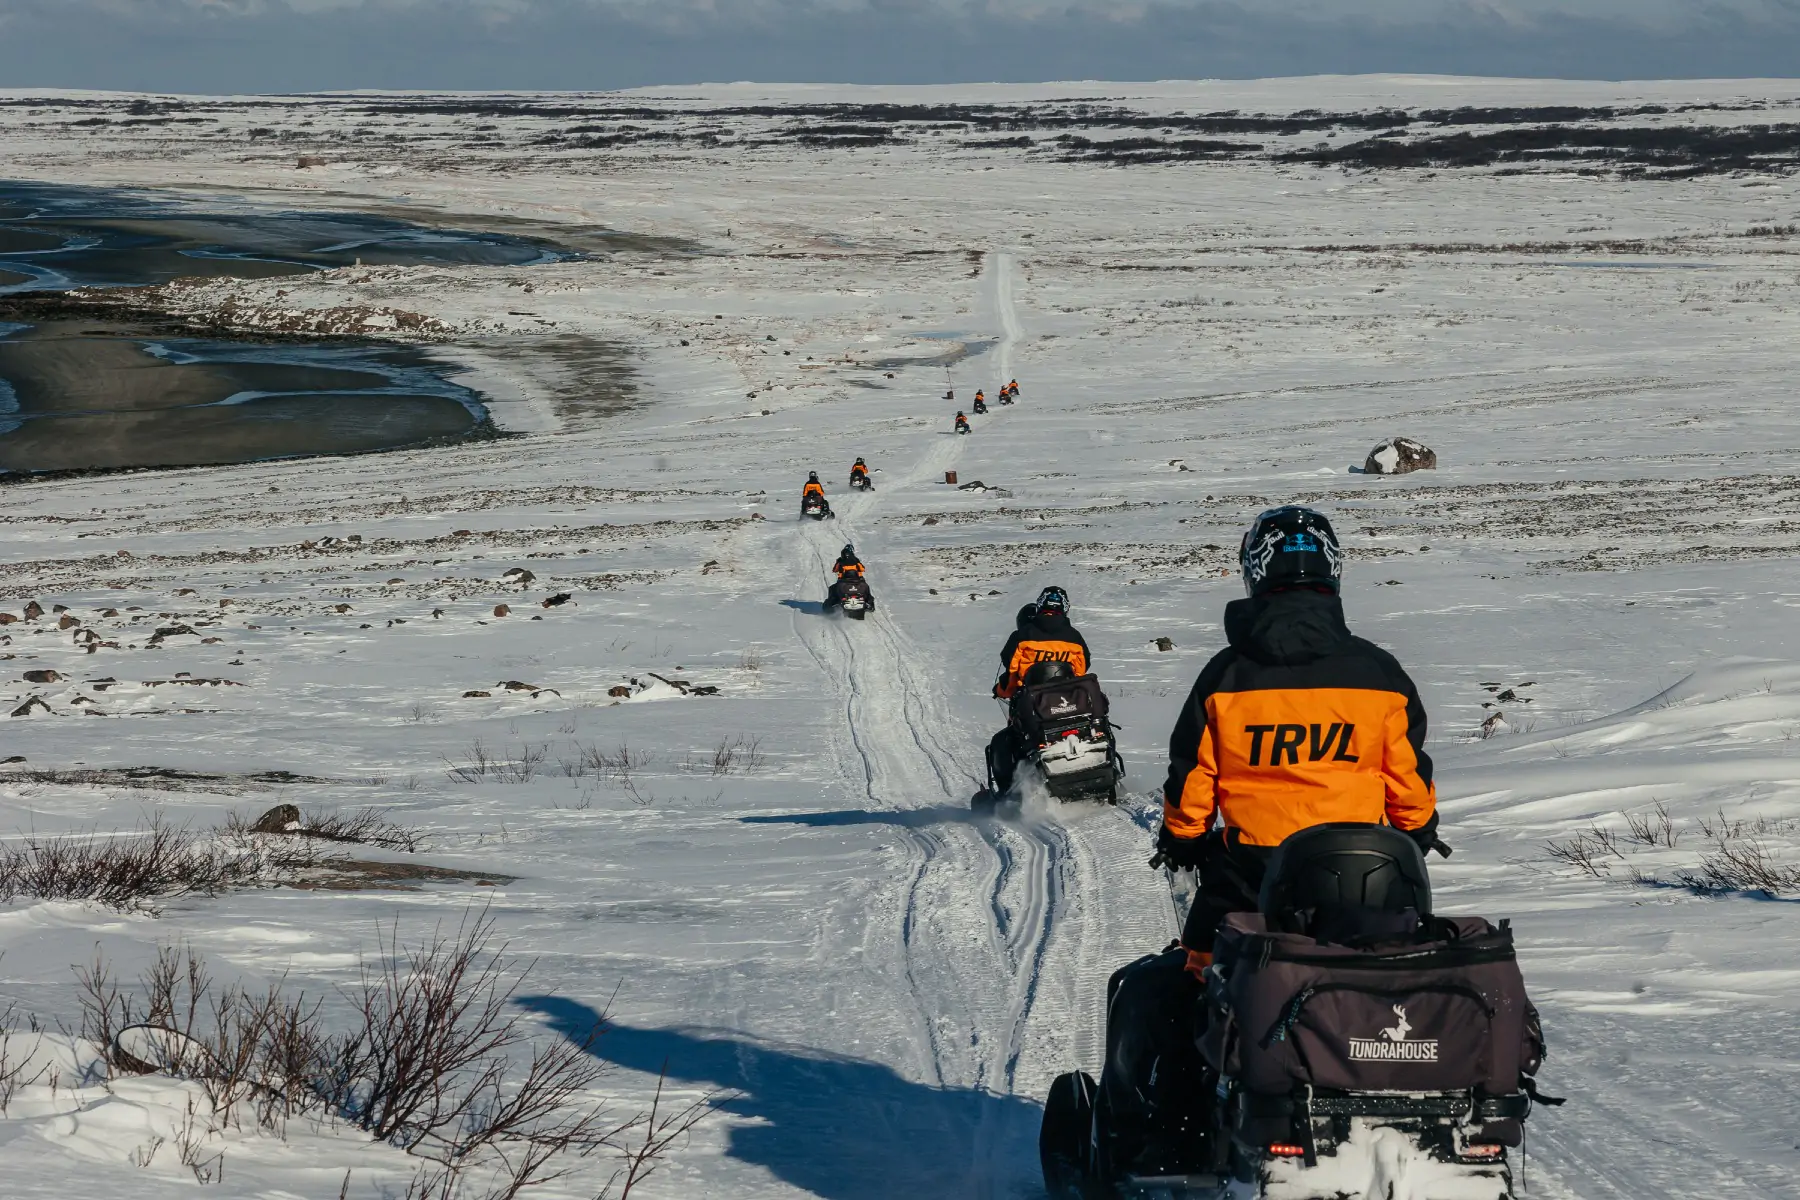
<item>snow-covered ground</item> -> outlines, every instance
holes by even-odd
[[[698,89],[624,96],[526,98],[567,125],[585,104],[677,109],[680,128],[732,125],[725,143],[535,149],[519,125],[419,99],[404,118],[363,113],[378,97],[266,101],[20,96],[0,110],[6,173],[46,181],[174,189],[218,203],[373,210],[584,240],[594,259],[524,268],[367,268],[159,289],[150,302],[197,313],[386,308],[433,317],[515,438],[452,449],[16,484],[1,489],[0,598],[63,604],[116,648],[89,654],[46,621],[11,625],[0,711],[41,695],[52,712],[10,722],[0,747],[33,768],[162,766],[224,773],[287,770],[329,782],[239,786],[237,794],[96,784],[0,782],[0,831],[129,830],[157,811],[198,828],[278,803],[377,806],[425,834],[424,862],[519,877],[501,890],[453,884],[400,892],[273,889],[170,903],[158,917],[20,900],[0,911],[0,995],[47,1021],[75,1019],[74,966],[101,952],[130,977],[162,943],[186,942],[223,972],[322,991],[349,982],[387,920],[417,938],[483,899],[535,972],[527,1005],[550,1038],[610,1010],[608,1096],[640,1107],[664,1062],[680,1093],[738,1092],[639,1194],[664,1197],[1033,1197],[1039,1101],[1059,1070],[1096,1067],[1106,974],[1174,934],[1170,893],[1147,859],[1166,737],[1182,695],[1219,642],[1239,529],[1264,505],[1298,499],[1328,510],[1350,547],[1349,617],[1411,668],[1429,706],[1451,860],[1433,867],[1443,909],[1513,919],[1552,1047],[1543,1086],[1572,1100],[1530,1123],[1529,1192],[1554,1198],[1794,1196],[1800,922],[1793,896],[1688,889],[1723,822],[1789,869],[1800,864],[1800,426],[1792,412],[1800,181],[1775,171],[1653,179],[1548,166],[1365,173],[1257,158],[1121,167],[919,139],[850,149],[755,137],[787,105],[1101,102],[1145,112],[1339,112],[1475,105],[1661,106],[1660,121],[1786,122],[1792,84],[1315,80],[1022,89]],[[1051,581],[1067,587],[1124,731],[1130,801],[979,823],[966,810],[997,713],[987,689],[1015,609]],[[0,1118],[1,1194],[189,1195],[195,1172],[144,1147],[179,1123],[190,1085],[154,1081],[70,1089],[82,1052],[70,1047],[60,1090],[34,1089]],[[403,1189],[409,1162],[340,1130],[291,1128],[287,1141],[236,1133],[221,1141],[230,1193],[323,1198]],[[818,614],[829,561],[850,540],[869,564],[881,612],[860,626]],[[1399,434],[1437,450],[1438,470],[1394,479],[1351,472],[1378,441]],[[477,746],[543,761],[526,782],[458,781]],[[952,436],[953,409],[1016,374],[1023,398]],[[797,523],[798,485],[811,468],[832,483],[835,523]],[[1589,873],[1550,852],[1597,827],[1618,832]],[[660,686],[616,704],[610,689],[654,674],[720,690],[717,697]],[[597,1161],[540,1194],[591,1197],[612,1168]],[[1676,845],[1628,832],[1664,805]],[[855,455],[876,469],[873,494],[842,489]],[[145,686],[184,673],[236,687]],[[148,646],[154,627],[217,621]],[[204,113],[206,129],[155,120],[178,110]],[[634,772],[583,765],[629,750]]]

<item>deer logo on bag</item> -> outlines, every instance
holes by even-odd
[[[1349,1038],[1349,1058],[1353,1061],[1419,1062],[1436,1062],[1438,1057],[1438,1043],[1436,1039],[1408,1040],[1411,1027],[1404,1005],[1392,1005],[1392,1010],[1400,1019],[1395,1026],[1382,1029],[1380,1038],[1365,1039]]]

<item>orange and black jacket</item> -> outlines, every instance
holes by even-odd
[[[834,565],[834,571],[839,578],[863,576],[865,567],[858,559],[841,557]]]
[[[1348,631],[1337,596],[1303,589],[1232,602],[1226,609],[1225,626],[1229,644],[1201,672],[1172,735],[1164,817],[1168,832],[1179,838],[1200,838],[1217,822],[1248,846],[1273,847],[1294,832],[1328,822],[1386,822],[1403,831],[1419,830],[1434,816],[1436,800],[1431,759],[1423,750],[1427,720],[1415,686],[1393,655]]]
[[[994,685],[993,695],[1009,700],[1022,684],[1025,672],[1032,664],[1042,661],[1064,661],[1071,664],[1078,676],[1088,674],[1089,649],[1085,640],[1065,616],[1039,616],[1011,635],[1001,652],[1001,676]]]
[[[822,484],[816,482],[810,481],[803,487],[802,500],[803,504],[806,499],[816,494],[823,501],[825,494]]]

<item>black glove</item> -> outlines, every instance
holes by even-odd
[[[1406,830],[1402,831],[1418,845],[1422,854],[1427,856],[1435,849],[1443,858],[1448,858],[1454,851],[1438,837],[1439,815],[1435,810],[1432,815],[1424,825],[1415,830]]]
[[[1205,856],[1205,838],[1184,838],[1176,836],[1164,825],[1159,830],[1156,842],[1156,854],[1149,864],[1153,868],[1166,866],[1173,870],[1197,869]]]

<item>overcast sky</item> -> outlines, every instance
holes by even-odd
[[[196,92],[289,91],[351,88],[590,89],[719,81],[912,83],[1229,77],[1386,72],[1621,78],[1800,75],[1800,0],[0,0],[0,88],[59,86]]]

